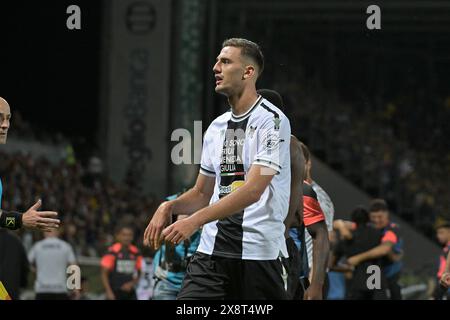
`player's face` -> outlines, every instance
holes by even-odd
[[[450,241],[450,229],[446,228],[439,228],[436,233],[437,238],[440,244],[441,243],[443,245],[448,244],[446,243]]]
[[[389,220],[388,213],[385,211],[379,211],[375,212],[371,212],[370,215],[370,219],[371,221],[377,229],[381,229],[385,227],[389,224]]]
[[[229,96],[235,93],[243,84],[243,77],[245,72],[245,68],[241,59],[241,49],[236,47],[227,46],[222,49],[219,55],[216,60],[216,63],[213,68],[213,71],[215,75],[216,84],[215,91],[224,95]]]
[[[126,246],[130,245],[131,244],[133,240],[134,234],[132,230],[128,228],[124,228],[118,233],[117,238],[117,240],[122,244]]]
[[[0,101],[0,144],[5,144],[7,140],[7,135],[10,125],[11,114],[9,105],[5,102],[1,100]]]

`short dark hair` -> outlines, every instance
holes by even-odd
[[[229,46],[236,47],[241,49],[241,55],[248,57],[252,59],[256,62],[258,69],[258,75],[262,74],[264,67],[264,57],[259,45],[249,40],[241,38],[231,38],[224,41],[222,45],[222,48]]]
[[[305,163],[306,163],[311,160],[310,152],[308,148],[304,143],[300,141],[301,148],[304,156]]]
[[[269,89],[260,89],[256,91],[259,94],[277,107],[282,110],[284,110],[284,105],[283,100],[281,96],[277,91]]]
[[[351,220],[354,222],[359,226],[361,225],[365,225],[370,221],[369,217],[369,213],[366,208],[362,206],[358,206],[352,211],[351,216]]]
[[[120,224],[116,226],[114,231],[116,235],[117,234],[121,232],[125,229],[129,229],[130,230],[134,233],[135,231],[133,227],[129,224]]]
[[[437,225],[436,230],[438,230],[442,228],[446,229],[450,229],[450,222],[443,222],[445,223],[441,223]]]
[[[389,211],[388,205],[384,199],[375,199],[371,201],[369,207],[369,212],[388,211]]]

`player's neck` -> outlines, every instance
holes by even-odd
[[[243,114],[249,110],[254,104],[258,98],[258,95],[255,90],[248,91],[248,90],[239,94],[231,96],[228,97],[228,101],[234,115],[238,116]]]

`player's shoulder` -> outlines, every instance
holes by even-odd
[[[228,122],[231,117],[231,112],[230,110],[226,112],[217,117],[211,122],[206,131],[205,134],[216,134],[216,131],[220,131],[221,130],[225,127],[226,128]]]
[[[129,248],[129,250],[131,253],[136,255],[140,253],[138,248],[134,245],[130,245]]]
[[[326,198],[329,198],[328,194],[326,192],[317,182],[313,181],[311,185],[311,186],[316,193],[321,195],[322,196]]]
[[[252,117],[251,118],[253,123],[260,124],[257,126],[264,126],[268,125],[270,126],[274,126],[275,130],[279,130],[281,128],[286,126],[287,123],[290,127],[290,123],[288,117],[279,108],[267,100],[263,98],[255,109],[252,113]]]
[[[71,250],[73,249],[71,244],[68,242],[62,239],[58,239],[59,241],[66,250]]]
[[[232,114],[231,109],[216,117],[212,122],[211,121],[210,127],[214,125],[219,125],[225,123],[227,123],[231,117]]]
[[[119,243],[115,243],[109,247],[108,248],[108,253],[119,253],[121,251],[122,247],[123,246]]]
[[[312,187],[312,185],[305,181],[303,181],[303,195],[309,197],[313,198],[317,200],[317,194]]]
[[[277,106],[270,102],[269,100],[262,98],[258,105],[256,109],[256,113],[262,116],[270,117],[275,118],[287,118],[283,111]]]

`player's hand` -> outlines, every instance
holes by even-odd
[[[355,268],[354,266],[346,263],[339,263],[338,266],[341,272],[353,272]]]
[[[321,300],[323,299],[322,290],[322,286],[318,285],[315,285],[314,283],[309,286],[304,295],[304,300]]]
[[[116,300],[116,298],[113,292],[112,291],[108,291],[107,290],[106,295],[107,300]]]
[[[134,288],[134,282],[132,281],[130,281],[125,283],[121,286],[121,290],[125,291],[126,292],[131,292]]]
[[[48,211],[36,211],[41,207],[42,201],[39,199],[36,203],[25,212],[22,216],[22,226],[26,228],[33,229],[37,229],[45,231],[49,231],[55,229],[59,227],[60,221],[59,219],[54,219],[58,216],[58,212]]]
[[[173,208],[170,202],[163,202],[158,208],[154,214],[145,231],[144,236],[144,242],[143,240],[144,245],[153,247],[155,249],[159,248],[161,241],[161,235],[163,228],[167,226],[170,222],[172,214]]]
[[[359,259],[355,256],[351,256],[353,257],[348,258],[346,262],[348,265],[352,266],[356,266],[360,263]]]
[[[177,221],[171,225],[164,229],[162,233],[164,237],[164,240],[173,243],[175,246],[185,240],[189,239],[195,231],[201,227],[195,222],[195,218],[191,215],[190,217]]]
[[[449,288],[450,286],[450,273],[448,272],[444,272],[444,273],[441,278],[440,280],[440,284],[446,288]]]

